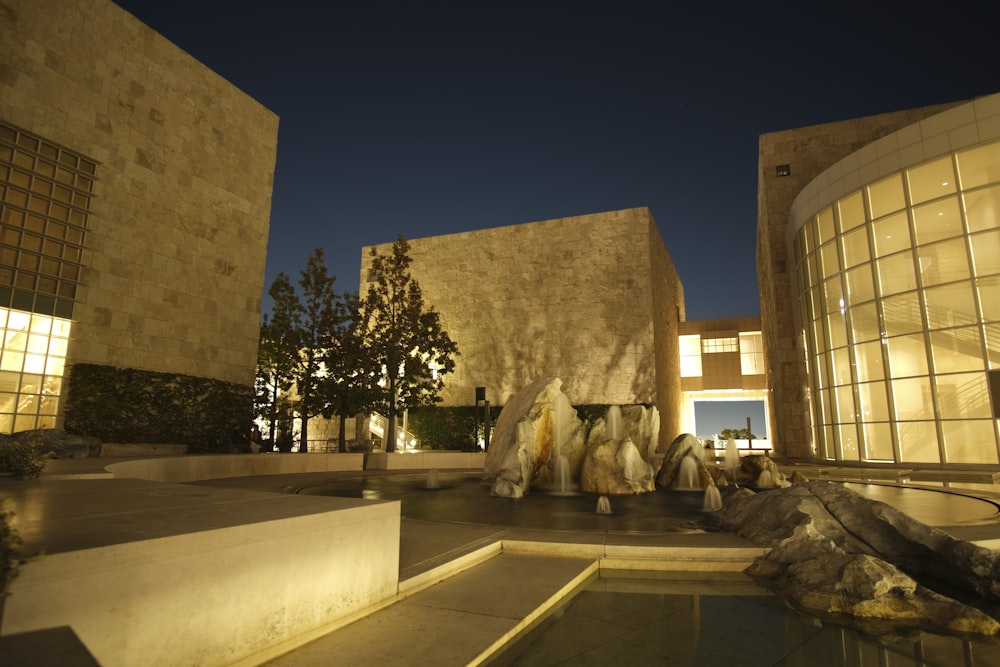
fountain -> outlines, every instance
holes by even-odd
[[[440,489],[439,476],[438,469],[429,469],[427,474],[426,487],[428,489]]]
[[[559,454],[556,459],[555,471],[556,471],[555,479],[556,483],[555,488],[555,492],[560,495],[567,495],[571,494],[570,470],[569,461],[565,455]]]
[[[617,442],[623,439],[622,415],[620,406],[616,405],[611,405],[608,409],[606,420],[606,431],[608,439]]]
[[[740,465],[740,460],[738,447],[734,437],[729,437],[726,444],[725,465],[726,469],[729,473],[731,480],[735,482],[737,471]]]
[[[690,455],[684,456],[679,465],[677,480],[674,488],[680,490],[700,490],[701,486],[698,477],[698,462]]]
[[[770,470],[765,469],[760,472],[757,481],[757,487],[762,488],[770,488],[775,486],[772,474]]]
[[[612,514],[611,506],[608,497],[603,495],[598,498],[596,509],[596,513],[603,515],[608,515]]]
[[[714,512],[722,509],[723,505],[720,491],[714,484],[706,487],[704,497],[703,510],[707,512]]]

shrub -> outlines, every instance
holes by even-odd
[[[14,513],[13,503],[10,498],[0,496],[0,596],[6,595],[10,585],[18,575],[23,561],[20,556],[21,540],[13,524]]]
[[[38,477],[44,468],[48,455],[41,450],[41,435],[36,433],[29,433],[24,438],[12,439],[0,443],[0,472],[13,473],[18,479],[33,479]]]

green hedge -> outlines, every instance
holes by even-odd
[[[235,425],[248,426],[252,411],[253,389],[249,387],[212,379],[90,364],[75,364],[70,369],[65,410],[64,430],[68,433],[93,436],[105,442],[156,443],[174,443],[187,444],[192,452],[228,451],[230,433]]]
[[[450,407],[430,406],[410,409],[408,415],[408,428],[420,441],[421,449],[475,450],[475,407]],[[573,406],[583,423],[585,436],[597,420],[605,418],[609,405],[582,405]],[[491,406],[491,425],[494,426],[502,408]],[[480,416],[480,430],[482,425]]]

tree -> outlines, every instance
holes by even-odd
[[[255,412],[268,423],[268,441],[273,445],[276,441],[277,424],[289,417],[283,413],[287,410],[287,397],[294,382],[294,374],[298,359],[299,346],[296,337],[295,323],[298,300],[287,274],[279,273],[269,290],[269,295],[273,302],[271,316],[265,314],[262,321],[258,346],[258,357],[255,382]]]
[[[324,261],[322,248],[316,248],[308,260],[306,269],[300,272],[301,298],[285,273],[279,273],[269,292],[274,302],[271,318],[265,317],[261,332],[258,363],[258,386],[261,390],[261,403],[270,411],[271,441],[275,441],[276,424],[283,417],[280,396],[289,397],[292,385],[295,393],[293,408],[300,418],[300,453],[308,452],[308,422],[311,417],[330,412],[326,394],[327,373],[322,361],[329,357],[345,318],[344,306],[334,289],[335,277],[328,274]]]
[[[385,447],[388,452],[394,451],[396,444],[396,418],[400,410],[439,402],[444,375],[454,370],[457,346],[441,327],[438,313],[432,309],[426,310],[419,284],[410,275],[409,244],[401,235],[392,246],[391,254],[382,257],[373,247],[368,292],[359,305],[359,326],[364,338],[370,359],[380,371],[381,377],[376,404],[387,412],[388,422]]]
[[[729,429],[725,429],[719,434],[721,439],[727,440],[731,437],[736,440],[745,439],[756,439],[757,437],[746,428],[736,429]]]
[[[329,412],[324,384],[330,378],[322,362],[336,345],[339,329],[345,321],[344,306],[334,288],[336,277],[328,274],[324,261],[324,252],[322,248],[315,248],[299,281],[303,298],[299,310],[296,339],[299,345],[299,361],[295,375],[299,414],[301,422],[299,453],[308,452],[308,422],[310,418]]]
[[[324,388],[330,409],[328,417],[334,414],[339,417],[338,452],[346,452],[346,420],[354,416],[371,411],[377,406],[379,393],[378,382],[381,376],[377,362],[372,359],[362,331],[359,325],[360,317],[359,313],[360,301],[357,293],[346,293],[343,297],[347,318],[336,334],[336,346],[330,347],[323,361],[327,371],[327,379]]]

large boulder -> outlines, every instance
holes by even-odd
[[[648,492],[655,490],[652,466],[646,461],[639,448],[627,437],[618,441],[609,438],[604,420],[598,420],[592,428],[588,438],[587,445],[580,476],[580,489],[585,492],[607,495],[630,495]]]
[[[629,439],[633,443],[642,459],[650,462],[657,449],[660,429],[660,416],[658,410],[655,406],[648,407],[641,405],[621,406],[621,417],[623,437]]]
[[[675,439],[668,448],[656,477],[655,486],[662,488],[675,488],[684,458],[690,458],[695,462],[697,483],[700,488],[706,488],[715,484],[714,479],[705,466],[703,455],[704,451],[704,446],[701,440],[692,434],[682,434]]]
[[[562,381],[557,378],[541,378],[515,394],[507,401],[496,422],[484,466],[483,483],[491,487],[491,494],[503,497],[520,498],[532,488],[552,487],[557,479],[557,460],[563,458],[573,480],[578,478],[584,450],[583,425],[565,394],[561,391]]]
[[[746,572],[797,608],[874,632],[888,624],[900,628],[992,636],[1000,632],[1000,623],[972,604],[996,605],[1000,600],[1000,553],[954,538],[943,531],[930,527],[883,503],[868,499],[836,483],[819,481],[758,493],[743,489],[730,494],[722,514],[722,526],[759,545],[772,548],[749,567]]]

